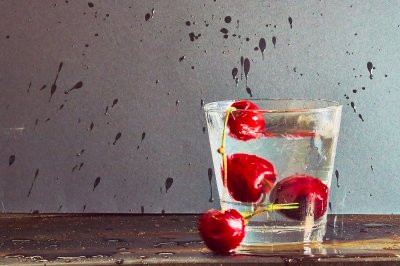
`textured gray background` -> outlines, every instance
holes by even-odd
[[[248,97],[244,78],[236,87],[231,73],[234,67],[240,68],[240,57],[249,58],[251,62],[248,84],[254,98],[276,97],[326,98],[344,103],[342,125],[335,168],[340,178],[333,177],[331,203],[332,213],[400,213],[400,201],[398,168],[400,124],[399,111],[400,51],[400,1],[167,1],[93,1],[93,7],[86,1],[8,1],[0,1],[0,199],[2,212],[139,212],[194,213],[211,207],[219,208],[215,180],[211,180],[215,200],[211,203],[208,170],[212,166],[204,116],[201,102]],[[260,38],[266,38],[265,59],[256,51]],[[51,90],[61,61],[62,65],[50,102]],[[370,60],[375,67],[370,80],[367,64]],[[81,80],[83,87],[65,93]],[[228,38],[224,38],[221,28],[229,29]],[[192,42],[188,34],[192,32],[199,37]],[[231,24],[224,21],[226,16],[232,16]],[[275,49],[271,41],[273,35],[277,39]],[[10,158],[13,154],[16,160],[10,165]],[[119,131],[122,136],[113,144]],[[288,20],[289,16],[293,20],[291,29]]]

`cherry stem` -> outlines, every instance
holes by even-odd
[[[229,117],[229,116],[231,112],[236,110],[236,108],[231,106],[226,110],[226,114],[225,118],[223,131],[222,136],[221,146],[218,149],[218,153],[220,153],[222,157],[223,161],[224,179],[224,185],[227,186],[227,158],[225,150],[226,142],[226,130]]]
[[[257,215],[262,213],[267,212],[278,210],[282,210],[295,209],[299,208],[299,203],[295,203],[279,204],[272,204],[274,203],[267,205],[266,208],[262,208],[258,210],[257,209],[252,213],[251,214],[244,217],[245,220],[247,220]]]

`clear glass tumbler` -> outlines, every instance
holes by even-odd
[[[240,212],[246,221],[246,234],[242,246],[314,242],[321,242],[325,234],[329,193],[334,165],[334,160],[339,132],[342,106],[336,102],[324,100],[302,99],[253,99],[251,100],[231,100],[208,103],[204,107],[219,196],[222,210],[233,208]]]

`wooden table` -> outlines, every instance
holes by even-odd
[[[400,265],[400,215],[343,215],[329,216],[326,240],[321,244],[282,246],[268,247],[250,250],[239,250],[234,256],[217,256],[205,248],[197,232],[197,215],[143,215],[109,214],[0,214],[0,265],[23,265],[27,264],[42,265],[89,265],[170,264],[176,265],[185,264],[219,265],[224,264],[247,265],[293,265]]]

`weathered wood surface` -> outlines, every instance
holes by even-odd
[[[322,265],[400,265],[400,215],[329,215],[326,239],[322,244],[272,246],[248,250],[243,249],[231,256],[223,256],[215,255],[206,248],[197,233],[197,215],[143,215],[109,214],[1,214],[0,219],[0,265],[22,265],[26,264],[45,265],[90,265],[171,264],[175,265],[184,264],[221,265],[219,264],[254,265]]]

